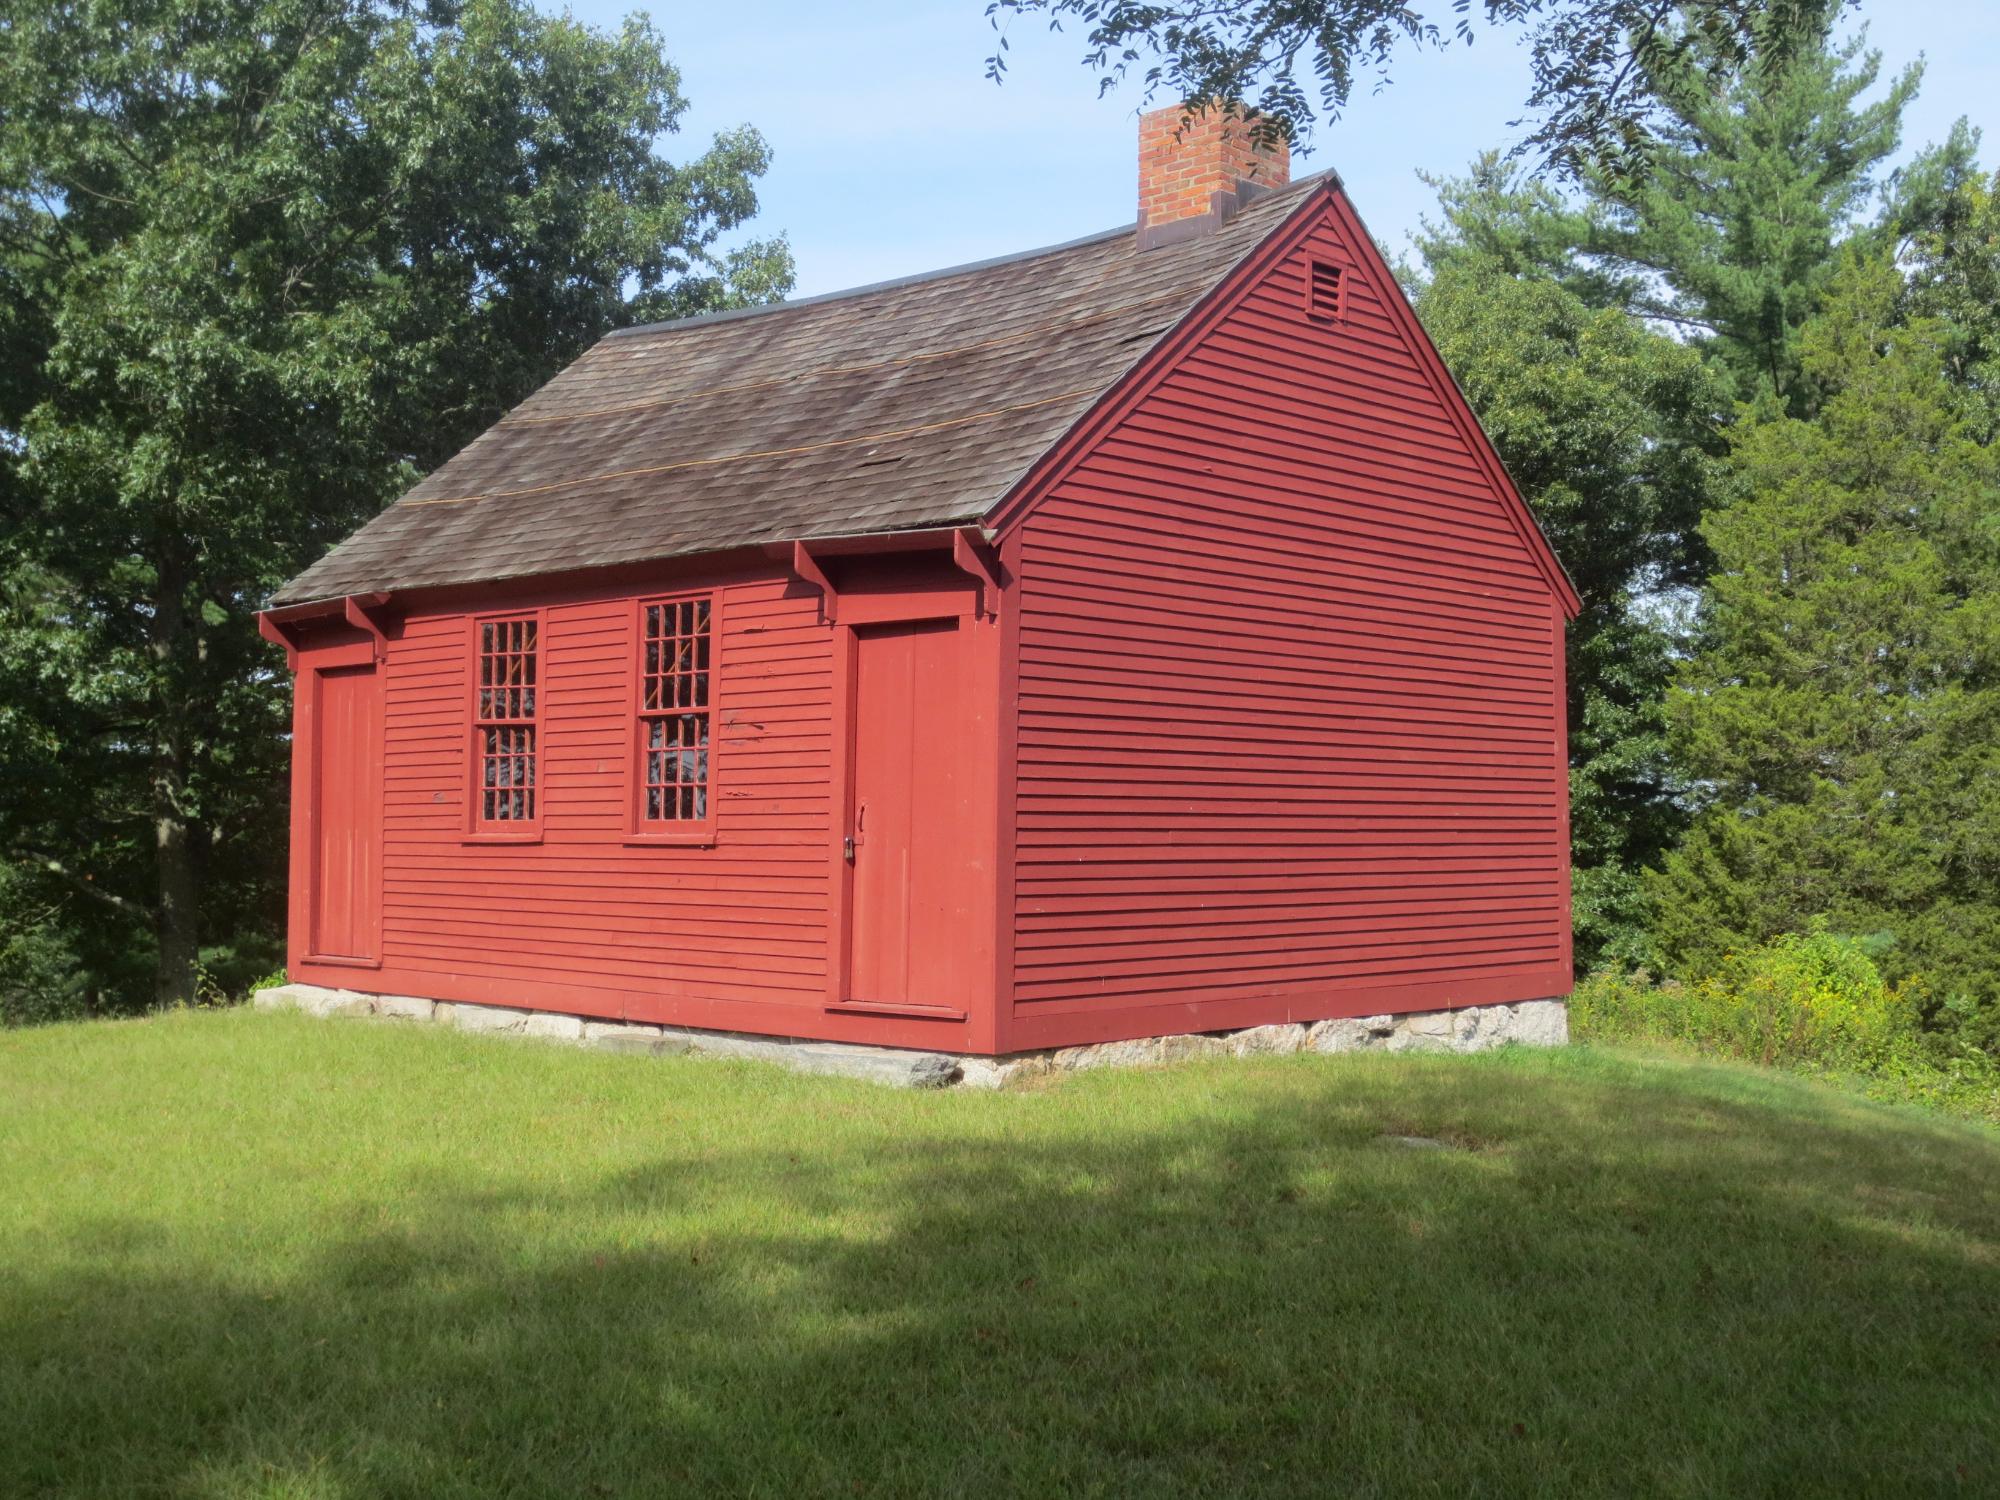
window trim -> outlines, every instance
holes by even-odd
[[[467,616],[467,638],[464,746],[465,750],[463,842],[483,844],[533,844],[542,842],[548,790],[545,773],[547,741],[547,636],[545,610],[538,608],[493,611]],[[535,626],[536,708],[534,719],[534,814],[530,819],[486,821],[482,816],[482,750],[478,704],[482,627],[491,623],[530,621]]]
[[[721,759],[718,727],[722,677],[722,591],[715,588],[696,588],[634,597],[628,617],[630,663],[625,734],[628,738],[625,756],[625,843],[632,846],[711,847],[717,843],[717,812]],[[644,726],[648,719],[643,710],[646,611],[650,607],[697,601],[707,602],[710,655],[708,702],[705,709],[709,721],[708,792],[705,814],[702,818],[649,823],[644,816],[645,774]]]
[[[1352,272],[1349,267],[1325,256],[1309,255],[1306,259],[1304,286],[1305,313],[1308,320],[1323,327],[1345,322],[1347,317],[1349,290]],[[1332,312],[1321,312],[1317,287],[1322,271],[1330,272],[1335,280]]]

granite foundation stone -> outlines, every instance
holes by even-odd
[[[323,1018],[370,1017],[447,1025],[469,1033],[562,1042],[611,1052],[652,1055],[674,1053],[775,1064],[802,1071],[907,1087],[1011,1088],[1057,1075],[1109,1067],[1145,1067],[1205,1059],[1383,1051],[1471,1052],[1504,1045],[1562,1046],[1568,1038],[1566,1002],[1550,999],[1422,1012],[1274,1024],[1221,1032],[1134,1039],[989,1057],[624,1022],[598,1021],[561,1013],[461,1002],[441,1002],[288,983],[256,992],[252,1003],[261,1010],[292,1009]]]

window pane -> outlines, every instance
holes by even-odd
[[[641,814],[647,822],[699,821],[709,814],[709,753],[712,641],[710,600],[695,599],[649,603],[642,610],[640,733],[642,777]]]
[[[535,817],[537,674],[537,625],[532,618],[481,622],[474,702],[479,751],[479,819],[483,822],[527,822]]]

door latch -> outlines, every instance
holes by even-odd
[[[852,863],[855,859],[856,846],[854,837],[850,835],[845,838],[843,852],[845,861]]]

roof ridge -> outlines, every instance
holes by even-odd
[[[1223,226],[1140,254],[1131,229],[823,297],[841,311],[748,323],[805,301],[664,324],[716,328],[708,339],[665,334],[651,355],[643,342],[614,346],[608,358],[583,355],[546,387],[272,596],[279,605],[374,589],[429,589],[695,556],[788,536],[869,533],[960,522],[983,513],[1017,480],[1022,465],[1052,444],[1250,253],[1325,196],[1338,177],[1325,172],[1253,198]]]
[[[1136,223],[1083,236],[1062,243],[908,275],[796,299],[692,315],[677,319],[614,328],[603,335],[606,339],[670,331],[722,323],[805,308],[882,291],[892,290],[1049,255],[1136,233]]]
[[[805,297],[741,308],[725,309],[675,319],[613,328],[603,336],[608,339],[713,326],[810,307],[889,290],[893,290],[1034,259],[1136,234],[1137,222],[1088,234],[1067,241]],[[1245,205],[1245,210],[1291,195],[1294,191],[1330,178],[1337,187],[1341,182],[1333,168],[1324,168],[1262,193]]]

